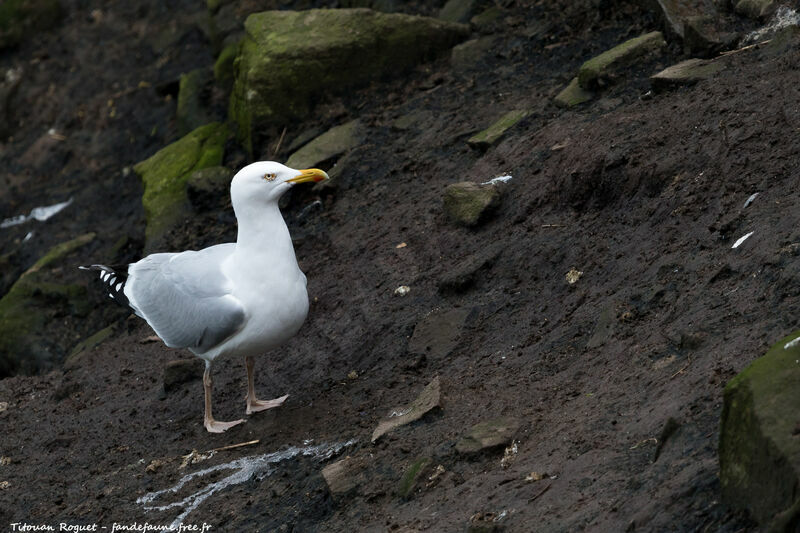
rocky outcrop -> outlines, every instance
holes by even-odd
[[[395,75],[454,45],[465,38],[469,31],[467,26],[424,17],[381,13],[366,9],[317,9],[306,11],[270,11],[250,15],[245,22],[246,33],[234,65],[235,79],[229,107],[230,118],[238,124],[240,137],[252,153],[251,131],[254,126],[267,124],[278,125],[309,116],[316,99],[323,94],[359,86],[387,75]]]
[[[57,317],[85,317],[91,309],[85,286],[53,282],[53,270],[65,256],[94,240],[95,234],[89,233],[53,247],[21,276],[11,287],[7,294],[0,299],[0,378],[20,373],[31,374],[52,366],[61,360],[74,343],[70,320],[56,320]]]
[[[229,134],[227,127],[219,123],[212,123],[198,128],[179,140],[167,146],[148,159],[134,166],[134,170],[142,179],[144,185],[143,204],[147,221],[145,250],[149,253],[163,245],[167,234],[188,212],[189,204],[187,198],[186,183],[195,171],[209,167],[219,166],[222,161],[225,142]]]
[[[205,94],[208,90],[211,80],[211,73],[205,69],[196,69],[180,76],[176,115],[179,135],[185,135],[197,128],[211,122],[210,114],[205,104]]]
[[[777,342],[763,357],[758,359],[728,383],[725,389],[719,448],[720,478],[723,497],[730,505],[747,511],[763,525],[771,525],[773,530],[794,532],[800,523],[800,496],[796,490],[800,485],[800,385],[800,342],[792,342],[800,338],[800,331]]]

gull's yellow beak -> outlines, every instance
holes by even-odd
[[[327,173],[319,169],[312,168],[310,169],[299,170],[300,174],[293,178],[286,180],[287,183],[298,184],[296,183],[315,182],[320,182],[329,179]]]

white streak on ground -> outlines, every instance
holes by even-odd
[[[738,247],[754,233],[755,232],[750,232],[740,238],[732,245],[732,249],[734,249]]]
[[[179,507],[182,511],[170,526],[173,530],[177,530],[187,516],[213,494],[230,486],[241,484],[255,477],[260,480],[272,474],[276,469],[275,465],[280,462],[300,455],[309,456],[321,461],[327,460],[345,448],[353,445],[357,440],[353,439],[346,442],[300,447],[291,447],[285,450],[261,455],[243,457],[230,462],[214,466],[185,475],[173,487],[149,493],[137,499],[136,503],[143,505],[145,510],[163,511]],[[216,482],[207,485],[196,492],[178,501],[162,505],[153,505],[153,501],[168,493],[177,493],[187,482],[221,470],[235,470],[230,475]]]

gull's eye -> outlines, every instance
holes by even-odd
[[[273,181],[277,178],[277,174],[275,173],[268,173],[263,176],[263,179],[269,182]]]

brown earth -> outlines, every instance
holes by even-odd
[[[112,337],[63,369],[0,380],[0,457],[0,523],[93,525],[170,524],[182,510],[146,511],[136,498],[174,486],[184,474],[245,457],[357,438],[342,454],[363,465],[356,489],[333,498],[320,472],[326,461],[300,456],[210,496],[182,522],[224,531],[464,531],[477,513],[493,513],[506,531],[744,531],[756,526],[721,503],[716,454],[722,390],[726,382],[779,338],[800,327],[798,164],[800,120],[797,47],[775,55],[759,47],[727,56],[728,67],[711,81],[646,98],[647,76],[683,58],[676,44],[603,92],[600,98],[574,111],[558,110],[550,99],[567,84],[584,60],[629,37],[658,28],[658,19],[637,2],[504,2],[493,51],[472,69],[455,71],[446,57],[395,78],[319,103],[315,118],[288,129],[287,138],[359,117],[368,125],[368,141],[350,155],[333,191],[294,193],[284,210],[308,284],[312,310],[300,335],[258,363],[261,396],[292,395],[284,406],[216,436],[202,428],[202,384],[196,379],[163,392],[164,364],[189,355],[146,340],[153,333],[141,320],[121,314]],[[2,69],[22,66],[25,76],[10,105],[18,128],[0,148],[3,218],[74,197],[75,203],[54,219],[0,230],[12,280],[53,244],[93,230],[98,241],[74,255],[74,265],[102,261],[123,235],[129,238],[119,258],[134,261],[142,251],[141,183],[127,168],[176,138],[174,97],[178,74],[214,62],[208,39],[197,25],[205,5],[153,2],[67,2],[62,25],[0,55]],[[442,211],[443,190],[454,181],[481,181],[511,173],[500,209],[474,230],[451,225]],[[518,418],[517,450],[502,467],[503,448],[462,456],[454,445],[474,424],[503,416]],[[436,375],[441,379],[442,408],[371,443],[372,430],[395,408],[410,403]],[[463,309],[453,346],[416,355],[408,349],[416,325],[437,310]],[[236,359],[215,364],[215,414],[224,421],[244,414],[244,364]],[[224,207],[187,222],[174,245],[200,247],[235,235],[233,216]],[[482,153],[469,149],[465,140],[508,110],[533,110],[497,145]],[[407,467],[423,456],[432,461],[408,499],[396,495]],[[257,439],[257,444],[219,452],[205,461],[179,469],[180,456]],[[159,503],[175,502],[228,474],[224,470],[196,480]],[[114,313],[97,311],[85,328],[90,333],[103,327]],[[404,11],[435,15],[434,5],[409,3]],[[235,148],[225,161],[233,169],[247,161]],[[318,197],[324,206],[299,220],[300,211]],[[412,128],[397,130],[394,121],[414,112]],[[584,273],[573,285],[564,280],[571,268]],[[753,235],[735,250],[732,242],[751,231]],[[277,138],[259,150],[268,159]],[[401,284],[411,288],[405,297],[393,294]],[[68,280],[81,279],[78,270],[61,274]],[[467,281],[451,282],[461,270]],[[66,138],[54,141],[50,127]]]

